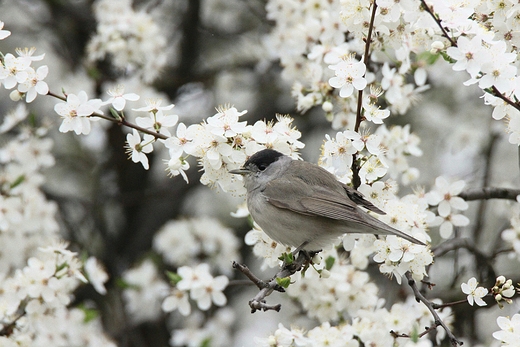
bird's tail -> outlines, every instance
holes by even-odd
[[[370,223],[366,223],[370,225],[370,227],[374,229],[376,234],[387,235],[393,235],[398,236],[407,240],[413,243],[425,246],[426,244],[409,235],[390,226],[376,218],[366,213],[365,217],[370,219]]]

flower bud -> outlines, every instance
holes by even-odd
[[[322,105],[322,109],[326,112],[331,112],[333,109],[333,104],[329,101],[324,101]]]
[[[320,277],[323,278],[329,278],[331,276],[331,272],[325,269],[323,269],[320,273]]]

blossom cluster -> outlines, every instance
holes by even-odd
[[[200,311],[192,314],[188,317],[184,318],[186,323],[183,328],[173,330],[170,342],[170,346],[202,346],[206,344],[210,344],[216,346],[227,346],[232,339],[232,333],[236,325],[235,313],[232,309],[224,307],[216,312],[215,315],[208,319]]]
[[[59,227],[55,217],[57,209],[56,203],[47,199],[40,188],[44,182],[44,177],[41,171],[54,165],[55,159],[51,152],[53,141],[43,136],[46,129],[35,129],[25,128],[17,125],[27,117],[28,112],[22,104],[5,117],[1,127],[3,136],[10,139],[0,149],[0,242],[2,246],[2,252],[0,252],[0,271],[5,272],[24,265],[28,256],[34,255],[39,246],[47,244],[47,240],[57,238]],[[18,135],[13,134],[19,129]]]
[[[289,297],[297,299],[310,317],[317,319],[321,322],[336,321],[356,316],[358,311],[364,309],[369,309],[376,306],[378,299],[378,287],[371,281],[367,272],[357,270],[348,260],[338,254],[334,248],[319,254],[324,259],[335,259],[332,267],[324,268],[326,262],[322,260],[319,264],[307,270],[304,277],[295,276],[294,281],[286,290]],[[323,276],[324,270],[327,270],[327,275]]]
[[[59,241],[59,227],[56,219],[57,205],[46,198],[41,188],[45,180],[42,171],[53,166],[56,158],[50,153],[54,142],[46,136],[47,129],[27,125],[25,121],[29,112],[22,103],[17,108],[5,116],[0,127],[0,133],[6,141],[0,149],[0,241],[2,248],[0,255],[0,329],[0,342],[1,346],[20,345],[44,346],[49,344],[95,346],[115,346],[103,333],[99,319],[87,320],[86,313],[82,309],[69,307],[73,297],[73,291],[81,284],[88,281],[102,294],[106,292],[104,285],[108,277],[95,258],[91,257],[84,264],[78,259],[77,254],[68,250],[66,244]]]
[[[195,300],[199,309],[203,311],[207,311],[211,307],[212,303],[217,306],[224,306],[227,302],[227,298],[222,292],[227,286],[229,281],[227,277],[222,275],[215,277],[211,276],[209,264],[202,263],[194,267],[182,266],[177,271],[178,281],[170,294],[164,301],[162,305],[164,311],[169,312],[178,309],[181,314],[187,317],[191,312],[191,306],[188,298]]]
[[[326,140],[322,148],[320,159],[320,165],[337,176],[340,181],[347,183],[351,181],[352,175],[353,154],[357,155],[356,159],[360,168],[358,175],[362,183],[370,185],[379,180],[388,174],[394,179],[400,178],[406,185],[418,178],[418,170],[408,164],[408,156],[422,156],[422,151],[419,147],[420,139],[414,134],[410,132],[410,126],[393,126],[390,130],[384,125],[380,125],[372,135],[368,132],[361,134],[348,130],[337,133],[335,139],[325,134]]]
[[[426,308],[415,302],[413,298],[409,298],[405,303],[396,303],[389,309],[381,307],[382,302],[378,302],[378,305],[371,308],[358,310],[355,318],[348,323],[343,322],[334,327],[329,321],[306,331],[293,327],[289,329],[285,327],[280,323],[277,330],[267,338],[259,338],[255,340],[257,346],[273,347],[312,346],[341,346],[356,347],[361,345],[382,346],[415,346],[428,347],[433,346],[432,341],[425,339],[416,340],[405,338],[396,338],[390,332],[412,336],[417,336],[422,328],[431,325],[431,319]],[[452,325],[451,309],[446,308],[438,314],[446,324]],[[439,343],[445,336],[444,330],[437,328],[436,338]],[[440,300],[435,300],[438,304]]]
[[[170,277],[173,285],[161,306],[163,311],[168,312],[178,311],[181,315],[190,317],[188,324],[184,324],[183,328],[172,331],[172,345],[199,344],[203,341],[209,341],[218,345],[230,338],[227,333],[234,320],[234,313],[229,309],[223,308],[216,310],[209,320],[202,319],[201,311],[207,311],[213,304],[219,307],[226,306],[227,300],[222,292],[228,284],[228,278],[222,275],[214,277],[210,272],[211,266],[214,271],[230,275],[230,261],[239,259],[238,250],[238,241],[231,231],[220,224],[217,220],[210,218],[201,218],[168,222],[159,230],[154,239],[154,248],[160,253],[167,264],[178,267],[176,273]],[[200,311],[192,310],[190,299],[194,301]]]
[[[33,48],[29,49],[25,49],[16,49],[17,56],[10,53],[3,55],[0,60],[0,83],[8,90],[14,89],[9,95],[12,100],[17,101],[24,97],[26,102],[30,103],[35,99],[38,94],[43,95],[47,94],[49,90],[47,83],[43,80],[48,76],[48,65],[42,65],[35,69],[31,66],[33,62],[40,61],[44,58],[44,54],[35,56],[33,55],[37,49]],[[9,30],[0,30],[0,41],[10,35]],[[0,21],[0,29],[4,27],[4,22]]]
[[[124,272],[122,276],[122,280],[125,287],[123,292],[123,296],[125,303],[125,308],[134,323],[138,323],[150,320],[155,320],[161,315],[161,301],[168,295],[169,289],[168,283],[159,275],[156,265],[150,260],[146,259],[137,266],[129,269]]]
[[[94,5],[94,11],[97,22],[97,31],[88,44],[87,49],[87,54],[89,62],[100,61],[108,58],[115,68],[129,74],[137,73],[145,82],[150,83],[156,79],[167,61],[167,39],[162,29],[152,16],[144,9],[135,11],[130,0],[115,1],[105,0],[97,0]]]
[[[365,120],[379,125],[390,115],[390,111],[401,113],[406,112],[421,92],[427,89],[425,69],[418,63],[414,61],[414,54],[441,37],[430,28],[426,29],[426,25],[431,26],[432,22],[424,11],[419,11],[420,3],[412,2],[396,5],[388,3],[378,4],[373,36],[378,38],[371,48],[375,51],[370,56],[370,73],[364,62],[359,60],[355,55],[364,58],[365,39],[367,32],[366,24],[370,22],[371,1],[304,1],[300,4],[291,4],[278,0],[270,0],[267,5],[267,18],[275,22],[275,26],[266,40],[267,48],[274,59],[279,59],[283,68],[283,77],[293,84],[293,92],[299,110],[305,111],[315,106],[321,105],[327,116],[338,128],[353,128],[357,104],[357,90],[363,90],[368,84],[374,92],[361,100]],[[377,54],[377,50],[383,47],[388,47],[387,56]],[[406,78],[407,74],[414,74],[413,84]],[[383,99],[388,107],[381,109]]]
[[[488,295],[492,295],[500,308],[503,308],[502,300],[509,304],[513,303],[512,298],[516,292],[516,291],[511,279],[507,279],[502,275],[497,277],[495,284],[490,290],[480,286],[475,277],[470,278],[467,283],[462,283],[461,286],[463,293],[467,294],[467,301],[471,306],[475,303],[479,306],[485,306],[488,304],[482,299]]]
[[[501,95],[511,100],[518,100],[519,91],[518,84],[518,42],[517,32],[519,8],[512,2],[506,1],[503,5],[492,1],[474,2],[468,2],[456,7],[450,7],[440,1],[433,1],[432,5],[435,12],[439,14],[442,26],[452,33],[454,43],[446,50],[447,54],[457,62],[453,66],[454,71],[466,71],[470,77],[464,85],[476,85],[485,92],[485,104],[493,106],[493,118],[499,120],[505,117],[507,121],[507,130],[510,134],[509,142],[513,144],[520,144],[520,111],[497,96]]]
[[[22,345],[40,346],[53,345],[71,345],[115,347],[114,343],[103,334],[99,320],[86,321],[86,313],[78,308],[68,309],[73,297],[73,292],[81,282],[87,282],[82,270],[82,264],[77,257],[76,253],[68,251],[64,242],[53,245],[42,247],[36,257],[29,258],[26,266],[22,269],[17,269],[12,276],[4,277],[0,286],[0,331],[4,332],[11,331],[0,336],[0,342],[1,346]]]
[[[495,284],[491,289],[491,293],[494,297],[500,308],[503,308],[502,300],[509,304],[512,304],[512,298],[516,292],[516,290],[513,284],[511,279],[507,279],[502,275],[497,277]]]
[[[229,264],[233,261],[240,261],[240,256],[238,252],[239,243],[232,230],[223,226],[216,218],[192,218],[194,219],[176,220],[170,221],[160,228],[156,234],[153,241],[153,246],[154,250],[161,254],[165,262],[169,265],[177,267],[185,265],[195,265],[203,261],[209,264],[221,273],[230,274],[231,270]]]
[[[444,239],[450,238],[452,235],[455,227],[467,226],[469,223],[469,219],[465,216],[459,213],[460,212],[468,209],[468,205],[466,201],[457,195],[462,192],[465,186],[465,182],[461,180],[451,183],[446,178],[441,176],[436,178],[435,182],[435,186],[431,191],[426,194],[426,200],[430,206],[437,206],[437,215],[434,220],[429,224],[432,226],[440,226],[440,236]]]

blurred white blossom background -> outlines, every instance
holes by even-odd
[[[436,345],[517,346],[520,339],[520,307],[518,299],[520,249],[519,164],[520,125],[518,31],[520,7],[514,1],[320,0],[122,0],[0,1],[0,346],[432,346]],[[285,293],[274,292],[266,302],[283,304],[280,312],[251,312],[248,302],[259,290],[232,266],[233,261],[247,264],[261,279],[271,278],[281,265],[280,255],[289,249],[273,241],[248,217],[241,180],[227,171],[239,168],[253,153],[270,147],[292,157],[318,163],[387,213],[380,220],[429,244],[425,248],[393,236],[347,235],[312,259],[314,263],[304,274],[294,273]]]

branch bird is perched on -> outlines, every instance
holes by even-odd
[[[292,246],[309,251],[317,251],[329,246],[340,236],[346,233],[363,233],[387,235],[396,235],[416,244],[425,245],[422,242],[384,223],[363,210],[359,206],[379,214],[386,214],[364,198],[362,194],[338,181],[334,175],[317,165],[299,160],[294,160],[290,157],[271,149],[264,149],[252,155],[240,169],[230,171],[230,173],[243,175],[247,195],[247,205],[252,218],[272,239],[286,246]]]

